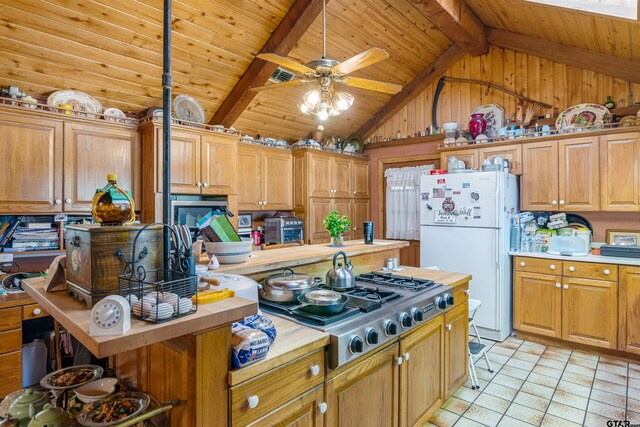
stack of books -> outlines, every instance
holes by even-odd
[[[22,252],[52,250],[58,250],[60,247],[58,228],[49,223],[33,222],[35,223],[22,223],[18,216],[14,221],[7,226],[5,232],[0,241],[4,252]],[[0,228],[4,227],[4,223]]]

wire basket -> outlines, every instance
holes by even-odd
[[[134,318],[154,323],[164,322],[195,313],[198,307],[197,284],[197,276],[188,273],[187,268],[189,263],[178,249],[170,258],[167,269],[147,270],[141,265],[136,265],[149,253],[145,246],[140,252],[136,252],[136,245],[138,237],[150,226],[161,225],[167,228],[171,233],[175,233],[173,229],[164,223],[152,223],[142,228],[134,238],[132,256],[130,260],[125,259],[124,273],[118,277],[119,287],[119,292],[129,303],[131,307],[131,313]],[[120,250],[118,256],[125,257]]]

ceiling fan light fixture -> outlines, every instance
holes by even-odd
[[[303,103],[307,105],[310,109],[317,107],[320,102],[322,97],[321,93],[319,89],[313,89],[305,94],[303,97]]]
[[[316,115],[320,121],[324,121],[328,119],[329,115],[329,113],[327,109],[320,109],[317,113]]]
[[[354,97],[350,94],[345,92],[340,91],[336,93],[335,100],[335,104],[337,109],[341,112],[345,111],[351,107],[354,101]]]

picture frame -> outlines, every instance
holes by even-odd
[[[248,214],[238,214],[238,228],[251,228],[252,226],[252,214],[250,213]]]
[[[606,243],[611,245],[630,246],[640,246],[640,230],[629,230],[607,229],[606,232]]]

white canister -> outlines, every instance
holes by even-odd
[[[42,339],[35,339],[33,342],[23,345],[22,350],[22,387],[25,388],[38,383],[47,373],[47,362],[48,350]]]
[[[587,229],[582,230],[582,229],[576,231],[576,235],[581,238],[585,241],[585,252],[589,253],[589,252],[591,248],[591,231]]]

